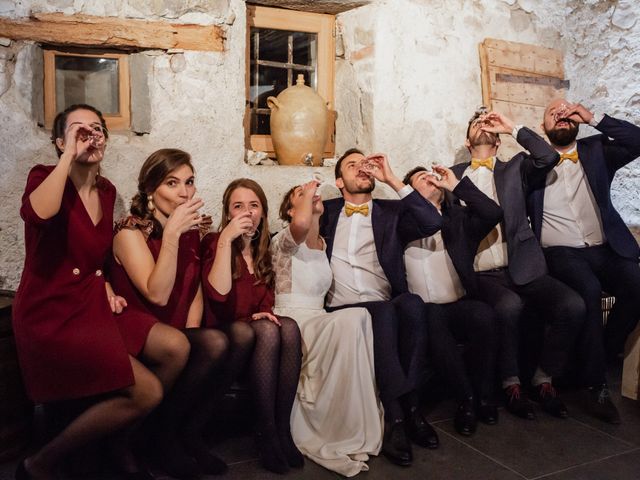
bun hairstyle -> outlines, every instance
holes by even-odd
[[[158,238],[162,235],[163,229],[160,223],[153,215],[153,211],[152,204],[149,200],[149,196],[158,188],[169,174],[181,166],[186,165],[193,171],[195,171],[191,162],[191,157],[188,153],[178,149],[160,149],[151,154],[145,161],[141,168],[138,178],[138,191],[132,199],[130,210],[132,215],[141,219],[151,221],[153,225],[153,230],[151,234],[152,238]]]
[[[287,223],[291,223],[292,218],[288,212],[293,207],[292,196],[295,191],[299,186],[295,186],[288,190],[284,196],[279,209],[279,215],[280,219]]]
[[[273,269],[270,248],[270,235],[268,219],[268,205],[266,196],[260,185],[256,182],[247,178],[241,178],[233,181],[228,185],[223,195],[223,210],[220,225],[218,231],[222,231],[228,224],[230,220],[230,198],[233,192],[239,188],[245,188],[254,192],[258,198],[261,204],[263,212],[262,218],[258,227],[259,235],[255,238],[251,240],[251,249],[254,271],[254,275],[257,281],[273,287],[275,277]],[[242,235],[232,243],[232,253],[233,257],[232,266],[232,278],[237,280],[240,276],[242,257]]]
[[[104,131],[105,139],[108,139],[108,131],[106,126],[106,122],[101,111],[90,105],[84,104],[75,104],[68,107],[63,111],[57,114],[54,120],[51,136],[51,140],[55,147],[58,158],[60,158],[63,152],[56,144],[56,140],[60,138],[64,140],[67,124],[66,126],[67,119],[69,114],[77,110],[87,110],[93,112],[98,116]]]

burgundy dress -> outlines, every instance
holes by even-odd
[[[71,180],[67,178],[60,209],[54,217],[45,220],[38,216],[30,203],[29,196],[53,170],[53,166],[36,165],[29,174],[20,212],[25,224],[25,241],[26,255],[24,269],[13,307],[13,324],[20,365],[29,396],[37,403],[84,397],[116,390],[132,385],[134,378],[128,354],[107,299],[103,269],[111,250],[113,211],[115,199],[115,187],[103,177],[97,177],[97,184],[102,210],[102,219],[94,225]]]
[[[155,323],[160,321],[179,329],[185,328],[189,310],[198,290],[200,279],[200,231],[191,230],[181,235],[179,242],[176,275],[173,289],[166,306],[158,306],[148,301],[137,289],[130,279],[122,265],[118,264],[112,256],[109,280],[115,293],[125,298],[128,304],[121,315],[115,316],[129,353],[138,356],[144,347],[149,332]],[[146,242],[156,262],[162,243],[162,237],[156,238],[152,237],[153,225],[152,221],[130,216],[116,223],[115,234],[123,228],[140,229],[147,238]]]
[[[250,322],[252,313],[267,312],[272,313],[274,302],[274,290],[263,283],[257,283],[254,275],[249,272],[244,261],[239,262],[241,266],[240,278],[233,280],[232,288],[226,295],[222,295],[211,286],[207,278],[213,264],[217,250],[217,243],[220,233],[209,233],[202,239],[202,282],[205,299],[205,317],[207,326],[220,327],[237,320]]]

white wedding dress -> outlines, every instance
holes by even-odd
[[[383,431],[383,411],[376,394],[372,332],[370,315],[365,308],[349,308],[327,313],[323,308],[325,296],[332,282],[332,273],[325,251],[309,249],[305,243],[297,246],[287,226],[272,239],[273,263],[276,275],[275,313],[295,319],[301,329],[303,356],[301,374],[291,418],[291,430],[294,441],[303,454],[322,466],[345,476],[350,477],[368,469],[366,462],[370,455],[377,455],[381,446]]]

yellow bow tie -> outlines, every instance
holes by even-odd
[[[493,170],[494,166],[494,161],[493,157],[489,157],[484,159],[480,159],[472,158],[471,163],[471,167],[474,171],[475,170],[480,167],[483,166],[489,169],[489,170]]]
[[[569,160],[574,163],[578,162],[579,158],[577,150],[575,150],[571,153],[564,153],[560,154],[560,161],[559,159],[558,165],[564,161],[565,160]]]
[[[369,208],[367,204],[365,204],[358,206],[353,205],[349,204],[345,204],[345,212],[348,217],[352,216],[354,213],[358,213],[364,215],[364,216],[368,216],[369,210]]]

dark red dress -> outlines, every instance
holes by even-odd
[[[98,224],[94,225],[71,180],[67,178],[60,210],[53,218],[43,220],[34,212],[28,196],[50,174],[54,166],[36,165],[29,174],[20,212],[25,224],[25,243],[26,255],[24,269],[13,307],[13,323],[20,365],[29,396],[37,403],[84,397],[116,390],[134,384],[134,379],[128,354],[107,300],[103,270],[111,250],[113,211],[116,192],[114,186],[102,176],[96,179],[102,210],[102,217]]]
[[[128,276],[123,266],[111,258],[110,279],[114,292],[126,299],[128,305],[120,315],[116,316],[117,322],[129,352],[135,356],[139,355],[143,348],[150,330],[156,322],[160,321],[179,329],[185,328],[190,307],[197,293],[200,280],[200,231],[191,230],[181,235],[179,242],[176,275],[173,289],[166,306],[158,306],[148,301],[137,289]],[[156,238],[152,236],[153,222],[130,216],[116,224],[115,233],[124,228],[136,228],[141,230],[147,239],[146,243],[155,261],[157,261],[162,243],[162,237]]]
[[[241,276],[237,279],[233,280],[232,287],[229,293],[222,295],[211,286],[207,278],[213,264],[217,250],[217,243],[220,233],[209,233],[202,239],[202,282],[205,299],[205,317],[207,326],[221,327],[234,321],[250,321],[252,313],[267,312],[272,313],[274,302],[274,290],[263,283],[257,283],[254,275],[249,272],[244,261],[240,262],[241,266]]]

